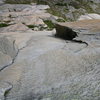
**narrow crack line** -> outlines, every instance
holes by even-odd
[[[11,63],[2,67],[1,69],[0,67],[0,72],[6,68],[10,66],[14,63],[17,56],[18,56],[19,50],[18,50],[15,57],[13,58]]]
[[[26,44],[26,45],[19,49],[19,51],[20,51],[27,47],[29,44]]]
[[[6,68],[14,64],[17,57],[20,51],[27,47],[28,45],[27,43],[27,45],[19,49],[18,50],[14,58],[13,58],[11,63],[5,66],[0,69],[0,72],[4,70]],[[11,88],[6,91],[10,91],[13,87],[13,84],[9,83],[10,82],[6,82],[10,85],[11,85]],[[7,99],[6,94],[4,94],[4,96],[5,100]],[[15,44],[15,40],[13,43],[14,43],[13,46]],[[14,48],[15,48],[15,47],[14,46]]]
[[[0,67],[0,72],[4,70],[6,68],[14,64],[17,57],[20,51],[27,47],[28,45],[27,43],[27,45],[19,49],[18,50],[15,56],[12,60],[10,64],[6,65],[1,68]],[[14,41],[14,43],[13,46],[15,43]]]

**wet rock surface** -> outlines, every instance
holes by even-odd
[[[2,12],[1,16],[3,16],[1,21],[5,22],[5,20],[11,24],[9,26],[0,28],[0,42],[0,67],[7,65],[7,66],[3,68],[0,72],[0,99],[2,100],[6,99],[7,100],[99,100],[100,98],[100,26],[100,20],[93,19],[93,20],[80,21],[74,22],[62,23],[58,23],[59,27],[55,29],[57,33],[62,34],[64,33],[64,37],[69,37],[72,39],[66,39],[60,38],[56,38],[54,35],[56,34],[55,31],[35,31],[26,26],[30,24],[26,19],[27,15],[31,21],[34,19],[32,16],[38,15],[41,20],[50,18],[51,15],[45,12],[45,10],[48,6],[43,5],[37,6],[24,5],[26,6],[20,5],[8,5],[10,6],[3,5]],[[15,20],[21,15],[25,20],[20,19],[20,23]],[[13,13],[13,17],[10,18],[10,23],[8,20],[9,13]],[[13,63],[8,64],[11,62],[13,58]],[[16,10],[12,9],[15,7]],[[26,23],[21,23],[24,21]],[[10,11],[7,10],[10,8]],[[33,12],[34,9],[34,14]],[[77,38],[76,36],[77,33]]]

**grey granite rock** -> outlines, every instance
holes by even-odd
[[[1,70],[11,64],[15,58],[17,54],[18,50],[14,40],[11,39],[11,37],[3,36],[5,35],[0,35],[0,70]]]
[[[10,90],[12,89],[12,85],[10,83],[6,82],[0,82],[0,100],[5,100],[5,97],[4,97],[9,91]]]
[[[65,39],[57,38],[54,35],[55,30],[51,31],[27,31],[28,26],[27,28],[24,24],[16,24],[8,26],[10,31],[9,32],[7,27],[3,27],[5,31],[0,32],[0,68],[3,66],[8,65],[0,71],[0,99],[2,100],[6,99],[7,100],[99,100],[100,98],[100,20],[94,20],[96,19],[93,20],[89,20],[73,22],[63,23],[58,23],[59,25],[59,30],[61,30],[62,31],[57,31],[57,33],[61,34],[63,33],[68,36],[72,36],[73,35],[69,33],[77,33],[78,37],[76,37],[72,40]],[[28,15],[33,13],[33,10],[30,11],[31,7],[29,6],[24,6],[25,8],[24,9],[22,5],[16,5],[18,6],[20,10],[8,12],[6,9],[7,6],[5,4],[5,10],[2,10],[2,14],[0,13],[3,17],[5,19],[10,14],[8,13],[12,13],[13,17],[11,21],[15,22],[17,17],[22,15],[24,17]],[[43,10],[39,10],[42,8],[41,7],[40,5],[37,10],[34,11],[34,15],[38,15],[40,19],[43,18],[48,18],[51,16]],[[68,33],[68,30],[66,30],[66,27],[72,31]],[[36,4],[32,7],[36,9]],[[13,58],[13,63],[8,64],[10,61],[11,63]],[[8,5],[10,6],[12,10],[12,5]],[[44,5],[42,9],[45,9]],[[64,28],[65,31],[63,31],[63,26]],[[22,6],[21,10],[20,6]],[[13,32],[11,31],[13,28]],[[28,21],[25,22],[28,23]],[[1,6],[0,9],[2,8]],[[20,12],[22,11],[23,13]]]

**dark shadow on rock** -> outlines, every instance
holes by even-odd
[[[88,47],[88,43],[84,41],[80,40],[77,40],[75,39],[70,41],[78,43],[81,43],[79,44],[83,43],[87,45]]]

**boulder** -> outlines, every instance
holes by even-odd
[[[1,28],[1,32],[12,32],[21,31],[19,32],[24,31],[31,31],[31,29],[30,29],[25,25],[21,23],[16,23],[18,24],[10,25],[7,27]]]
[[[13,22],[16,23],[20,22],[25,24],[26,25],[35,25],[33,26],[37,25],[36,26],[40,25],[44,25],[44,24],[43,20],[39,18],[40,17],[33,15],[29,15],[31,16],[24,16],[16,18]]]
[[[100,20],[84,20],[82,21],[71,22],[61,23],[57,23],[56,26],[56,36],[66,39],[72,39],[76,37],[78,34],[78,37],[81,33],[81,35],[84,34],[98,34],[100,31]]]

